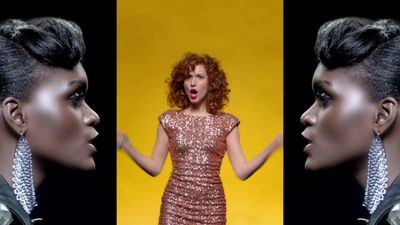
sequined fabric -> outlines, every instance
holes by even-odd
[[[161,124],[167,133],[169,138],[169,150],[172,161],[173,169],[163,195],[159,223],[160,225],[191,224],[226,224],[226,204],[224,192],[221,180],[219,175],[221,163],[226,150],[226,137],[233,128],[239,124],[239,120],[230,114],[224,113],[220,113],[208,116],[199,116],[187,115],[180,111],[176,111],[170,110],[161,115],[159,118]]]

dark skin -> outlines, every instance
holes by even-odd
[[[388,165],[388,185],[390,185],[396,177],[400,175],[400,139],[398,138],[400,134],[399,109],[398,102],[392,97],[387,97],[383,99],[373,99],[362,80],[362,75],[356,71],[360,68],[339,68],[331,70],[327,70],[324,66],[320,64],[315,71],[312,82],[313,89],[316,99],[314,103],[301,117],[301,121],[306,127],[302,134],[310,143],[303,149],[307,157],[304,167],[308,170],[317,170],[336,167],[346,164],[350,165],[356,178],[364,188],[366,184],[368,154],[369,148],[375,133],[379,133],[383,139]]]
[[[0,127],[1,131],[0,140],[0,173],[8,182],[11,186],[12,170],[12,161],[15,151],[17,138],[22,132],[26,136],[32,151],[34,180],[35,186],[39,185],[44,178],[49,165],[56,164],[70,168],[85,170],[92,170],[96,167],[92,156],[96,152],[96,148],[90,143],[98,134],[94,127],[99,121],[99,116],[85,103],[85,97],[88,86],[88,82],[86,74],[81,64],[79,64],[70,70],[59,68],[47,69],[42,76],[44,76],[36,85],[28,99],[24,100],[20,100],[12,97],[8,97],[3,101],[1,106]]]

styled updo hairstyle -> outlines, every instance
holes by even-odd
[[[44,72],[47,69],[57,67],[67,69],[71,69],[81,61],[85,51],[85,46],[81,29],[78,25],[73,22],[58,18],[46,17],[24,21],[16,19],[9,19],[0,23],[0,103],[7,97],[14,97],[18,99],[26,99],[39,79],[43,77]]]
[[[391,96],[400,101],[400,25],[397,21],[390,19],[385,19],[374,21],[365,18],[347,17],[326,22],[319,29],[315,46],[315,53],[319,61],[329,70],[341,67],[353,68],[356,73],[370,90],[371,98],[376,100]]]

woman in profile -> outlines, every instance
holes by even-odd
[[[81,62],[85,49],[82,32],[79,26],[73,22],[57,18],[34,18],[26,21],[14,19],[3,21],[0,25],[0,173],[0,225],[19,224],[27,225],[33,223],[29,216],[33,208],[37,205],[35,193],[35,188],[42,182],[51,166],[55,164],[71,168],[85,170],[93,170],[95,166],[93,155],[97,149],[90,143],[98,134],[94,127],[99,121],[99,116],[85,103],[85,96],[88,86],[87,76]]]
[[[319,29],[315,45],[315,52],[319,61],[312,80],[312,86],[316,101],[301,117],[301,121],[306,127],[302,134],[310,142],[303,150],[308,155],[304,167],[308,170],[317,170],[348,165],[358,182],[365,190],[364,200],[363,204],[372,216],[363,222],[372,225],[383,224],[400,225],[400,112],[399,108],[400,96],[400,24],[396,21],[389,19],[373,21],[368,19],[349,17],[326,22]]]
[[[118,133],[117,138],[119,148],[124,150],[142,169],[152,176],[158,175],[162,169],[169,149],[172,161],[173,169],[163,195],[159,220],[159,224],[226,224],[226,204],[224,192],[219,174],[222,160],[226,151],[236,176],[245,181],[264,164],[268,158],[274,151],[282,146],[282,135],[278,135],[269,146],[251,161],[246,161],[245,157],[240,145],[238,128],[239,120],[233,115],[221,112],[228,99],[229,90],[225,74],[216,59],[206,55],[189,53],[178,62],[173,69],[169,83],[168,101],[172,107],[176,106],[179,110],[169,110],[160,115],[156,143],[151,157],[147,157],[138,152],[123,133]]]

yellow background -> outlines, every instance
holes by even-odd
[[[132,143],[145,155],[150,155],[156,138],[157,117],[168,108],[166,99],[167,87],[165,80],[169,77],[172,67],[186,52],[207,53],[220,60],[227,77],[231,89],[230,102],[225,111],[237,116],[241,121],[240,127],[241,141],[247,159],[253,158],[268,145],[275,135],[283,130],[283,0],[167,0],[117,0],[117,10],[118,76],[117,123],[118,129],[127,133]],[[283,225],[283,150],[278,150],[257,173],[244,182],[236,178],[226,157],[224,158],[221,170],[222,181],[224,185],[227,202],[227,225]],[[153,225],[158,223],[159,211],[162,194],[172,168],[169,156],[161,174],[155,178],[149,176],[144,172],[123,152],[118,152],[117,161],[117,211],[118,225]]]

